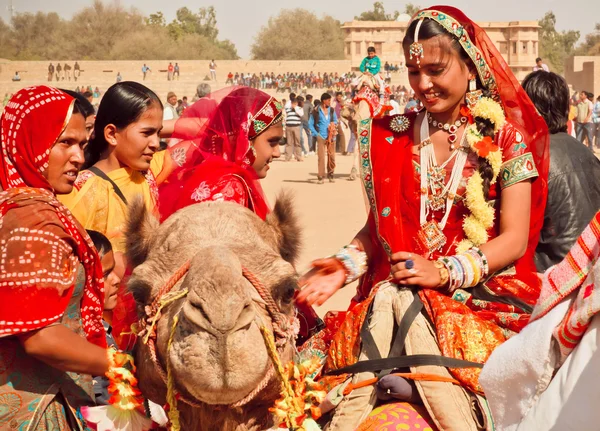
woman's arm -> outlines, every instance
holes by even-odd
[[[527,247],[529,231],[531,200],[531,182],[527,180],[513,185],[502,190],[502,196],[500,210],[500,222],[499,236],[480,246],[488,261],[489,269],[489,275],[506,267],[524,255]],[[391,273],[395,281],[403,285],[416,285],[426,288],[435,288],[440,286],[440,275],[439,268],[434,267],[434,262],[406,251],[401,251],[392,255],[391,260],[392,266]],[[414,262],[413,270],[407,270],[404,263],[409,259]]]
[[[24,334],[18,337],[26,353],[47,364],[59,370],[73,372],[95,376],[102,376],[109,370],[109,362],[106,350],[91,343],[62,324],[57,324]]]

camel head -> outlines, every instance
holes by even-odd
[[[278,388],[275,378],[271,378],[271,363],[260,329],[261,325],[273,331],[273,322],[263,299],[243,270],[255,276],[271,295],[287,322],[292,322],[294,314],[293,299],[297,286],[297,275],[294,266],[299,250],[299,229],[290,196],[284,194],[279,197],[272,213],[263,221],[248,209],[230,202],[212,202],[193,205],[178,211],[160,225],[148,212],[141,201],[132,202],[126,234],[128,257],[135,267],[128,285],[136,301],[141,316],[157,296],[159,291],[185,262],[189,262],[189,269],[173,288],[170,295],[182,296],[163,307],[156,329],[156,353],[163,369],[171,368],[175,388],[182,396],[218,410],[217,405],[236,404],[261,388]],[[138,370],[141,390],[150,398],[160,403],[164,402],[165,386],[148,357],[148,346],[138,339]],[[295,337],[291,336],[282,342],[281,357],[284,362],[291,360]],[[271,391],[272,401],[277,397],[277,390]]]

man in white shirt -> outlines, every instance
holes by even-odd
[[[176,109],[177,107],[177,95],[173,92],[169,92],[167,96],[167,102],[164,107],[163,120],[164,121],[177,119],[179,116]]]
[[[543,70],[544,71],[549,72],[549,68],[544,62],[543,64],[542,58],[538,57],[537,59],[536,57],[536,66],[533,67],[533,71]]]
[[[304,112],[303,107],[302,109],[304,99],[300,96],[292,99],[291,94],[288,108],[286,108],[286,118],[285,129],[286,139],[285,160],[290,162],[293,154],[298,162],[303,161],[303,157],[300,138],[302,119]]]
[[[393,95],[390,95],[390,104],[393,108],[389,113],[389,115],[396,115],[401,113],[400,107],[399,103],[395,100],[395,95],[391,94]]]

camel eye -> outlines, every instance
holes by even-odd
[[[274,287],[272,291],[275,298],[279,298],[282,304],[290,304],[294,299],[297,288],[297,281],[294,277],[290,277],[285,279],[280,282]]]
[[[282,299],[285,303],[291,303],[294,298],[296,290],[294,285],[292,285],[288,284],[288,285],[284,287]]]

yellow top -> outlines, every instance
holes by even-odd
[[[94,230],[104,234],[110,241],[115,252],[125,252],[125,241],[123,235],[127,213],[127,206],[114,190],[111,183],[95,175],[91,171],[85,170],[80,173],[71,194],[59,196],[60,201],[69,208],[77,220],[82,224],[84,228]],[[162,171],[165,164],[166,150],[154,154],[150,169],[146,174],[126,168],[121,168],[106,174],[119,188],[129,203],[137,195],[142,195],[146,204],[147,209],[158,217],[158,190],[156,179]]]

